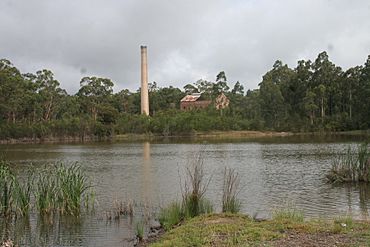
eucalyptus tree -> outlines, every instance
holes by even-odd
[[[7,123],[12,123],[14,124],[23,117],[24,108],[27,105],[23,102],[24,98],[24,93],[27,89],[27,86],[22,75],[18,69],[8,60],[4,59],[0,59],[0,121],[5,119]]]
[[[39,99],[42,107],[42,119],[45,121],[49,121],[52,117],[54,112],[63,96],[67,96],[67,92],[59,87],[60,83],[55,79],[52,71],[44,69],[36,72],[35,82],[37,86],[37,91],[40,97]]]
[[[77,94],[80,98],[85,111],[90,113],[93,121],[97,121],[98,114],[107,109],[105,103],[107,103],[112,95],[113,91],[113,87],[114,83],[109,79],[105,78],[93,77],[83,77],[80,82],[80,89]]]

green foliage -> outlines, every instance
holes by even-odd
[[[49,214],[57,211],[64,214],[79,216],[82,208],[90,209],[94,202],[94,193],[82,168],[77,164],[66,165],[62,163],[52,166],[45,167],[44,169],[37,169],[37,171],[30,171],[27,177],[20,179],[11,172],[7,163],[0,160],[0,214],[4,216],[8,216],[14,213],[21,216],[27,216],[31,207],[31,193],[33,193],[35,206],[40,214]]]
[[[169,230],[170,229],[177,224],[183,219],[183,212],[181,206],[182,205],[178,202],[173,202],[165,208],[161,208],[160,212],[159,213],[159,220],[160,224],[164,227],[165,230]]]
[[[86,193],[90,186],[84,173],[81,167],[75,163],[68,167],[62,164],[57,167],[57,177],[59,189],[59,194],[60,198],[58,199],[62,205],[60,206],[63,211],[67,214],[74,215],[79,215],[81,207],[83,201],[83,197]]]
[[[32,193],[34,174],[30,171],[29,170],[26,180],[21,182],[19,179],[15,179],[14,188],[14,194],[16,205],[16,210],[20,215],[24,216],[28,215],[31,205],[31,191]]]
[[[357,147],[357,151],[353,151],[349,145],[347,151],[344,155],[340,155],[335,158],[332,162],[332,167],[326,175],[328,182],[333,183],[356,182],[370,182],[370,150],[366,142]]]
[[[10,170],[8,165],[5,161],[0,161],[0,215],[7,216],[12,212],[13,202],[13,198],[14,194],[13,190],[14,184],[14,176]]]
[[[141,241],[144,239],[144,223],[141,221],[137,222],[135,225],[135,229],[137,238]]]
[[[257,89],[247,91],[245,96],[243,86],[238,80],[231,91],[224,70],[217,74],[215,81],[199,80],[192,84],[187,84],[183,91],[174,87],[159,87],[155,81],[149,85],[150,117],[140,115],[140,90],[132,92],[126,89],[113,94],[114,83],[109,78],[85,77],[81,79],[78,94],[69,95],[60,86],[52,71],[45,69],[40,70],[33,74],[23,74],[8,60],[0,58],[0,139],[21,138],[35,139],[52,138],[78,138],[93,137],[104,138],[126,133],[152,133],[166,135],[190,134],[194,131],[235,130],[317,131],[338,131],[370,128],[370,55],[363,66],[357,66],[344,71],[329,60],[327,52],[321,52],[314,61],[300,60],[295,68],[290,68],[280,60],[276,61],[271,70],[267,71]],[[195,92],[202,93],[201,99],[213,100],[222,92],[230,99],[230,105],[221,114],[211,106],[207,109],[185,112],[179,111],[180,100],[186,95]]]
[[[273,211],[272,216],[273,220],[278,221],[286,221],[299,222],[303,222],[304,220],[304,216],[302,212],[294,207],[289,205],[285,205],[287,206],[283,208],[278,208]]]

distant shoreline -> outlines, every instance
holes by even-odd
[[[130,133],[128,134],[123,134],[107,137],[97,137],[93,136],[75,137],[70,136],[62,137],[27,138],[11,139],[0,140],[0,144],[36,144],[69,143],[89,143],[103,141],[148,141],[166,139],[186,138],[199,140],[208,139],[214,140],[231,139],[240,139],[269,138],[278,137],[307,136],[311,136],[315,137],[320,136],[343,136],[370,137],[370,130],[340,131],[342,132],[287,132],[265,131],[211,131],[207,132],[201,131],[196,132],[196,131],[186,134],[167,135],[151,134],[153,133],[139,134]]]

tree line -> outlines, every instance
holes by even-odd
[[[276,61],[271,70],[264,75],[257,89],[244,91],[242,84],[238,81],[231,86],[227,79],[225,72],[221,71],[214,81],[201,80],[185,85],[182,90],[175,87],[158,87],[157,82],[149,83],[150,117],[140,115],[140,88],[135,92],[126,89],[113,93],[114,84],[109,78],[92,77],[83,77],[80,82],[80,90],[75,94],[71,95],[61,88],[52,71],[45,69],[32,73],[24,74],[9,61],[5,59],[0,59],[0,139],[14,138],[77,137],[96,136],[101,137],[129,133],[154,133],[163,135],[190,134],[194,131],[227,130],[268,130],[301,132],[306,131],[338,131],[370,128],[370,55],[364,65],[344,70],[330,61],[327,53],[322,51],[314,61],[300,60],[295,68],[290,68],[280,60]],[[202,93],[202,98],[214,100],[222,91],[230,100],[229,107],[220,113],[211,105],[207,110],[179,111],[180,99],[189,93]]]

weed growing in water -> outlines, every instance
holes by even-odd
[[[357,151],[353,151],[349,146],[346,153],[347,154],[337,156],[332,162],[332,166],[328,173],[326,177],[329,183],[359,182],[370,182],[370,150],[367,144],[365,143],[358,146]]]
[[[222,212],[238,213],[240,211],[241,205],[240,201],[237,199],[237,195],[239,191],[240,179],[239,174],[233,169],[229,168],[225,168],[224,173],[223,189],[222,202]]]
[[[144,223],[141,221],[140,221],[136,223],[135,227],[136,235],[140,242],[141,241],[144,239]]]
[[[68,167],[62,164],[59,164],[56,169],[57,179],[58,184],[59,196],[58,200],[61,204],[60,206],[61,210],[67,214],[72,215],[80,215],[81,206],[83,201],[83,197],[86,191],[91,187],[87,180],[87,177],[84,173],[80,166],[75,163]]]
[[[170,229],[181,221],[183,217],[183,211],[182,213],[181,203],[177,202],[174,202],[165,208],[162,208],[160,211],[159,216],[159,220],[160,224],[164,227],[165,230],[169,230]]]
[[[30,170],[26,179],[22,184],[19,180],[20,179],[16,179],[14,185],[14,194],[16,205],[16,210],[20,215],[24,216],[28,215],[31,205],[31,193],[33,186],[33,181],[34,175]]]
[[[205,176],[204,167],[204,162],[203,157],[201,153],[199,153],[194,160],[186,169],[187,179],[185,181],[184,190],[182,194],[182,205],[184,214],[186,218],[190,218],[200,215],[198,214],[206,213],[205,210],[209,213],[208,211],[212,211],[210,204],[204,197],[204,195],[209,184],[211,179],[206,180]]]
[[[8,164],[4,161],[0,161],[0,214],[4,216],[9,216],[11,213],[13,205],[13,189],[15,177],[14,176],[10,170]]]

